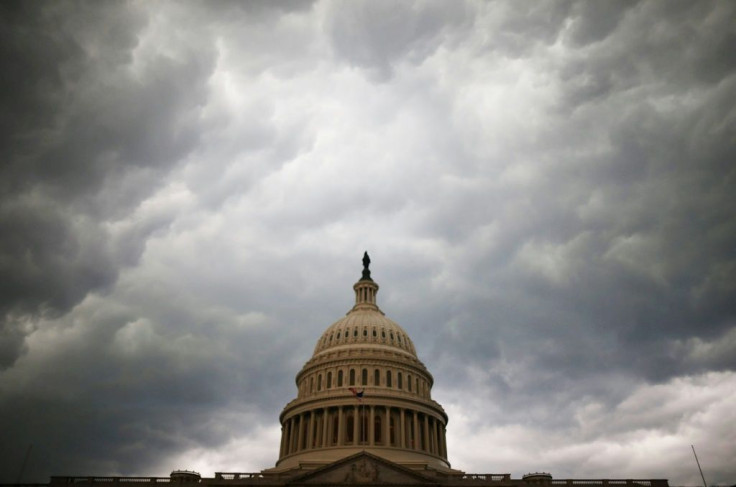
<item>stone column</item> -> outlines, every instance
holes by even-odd
[[[340,446],[344,444],[344,427],[345,429],[344,420],[344,416],[343,407],[339,405],[338,410],[338,426],[337,445]]]
[[[359,441],[359,416],[359,409],[358,405],[354,405],[354,411],[353,418],[354,416],[353,429],[353,445],[357,445]]]
[[[282,433],[281,437],[279,453],[279,457],[281,457],[284,455],[284,451],[285,431],[285,426],[282,425],[281,432]]]
[[[399,436],[398,434],[399,440],[398,444],[402,448],[406,448],[405,440],[406,436],[405,412],[405,411],[402,407],[400,410],[400,421]]]
[[[375,416],[374,405],[369,406],[370,410],[368,425],[368,443],[371,447],[375,445]]]
[[[439,430],[440,434],[441,456],[444,458],[447,458],[446,435],[445,432],[445,427],[444,423],[440,423],[440,425]]]
[[[331,418],[329,412],[329,408],[324,408],[323,411],[322,439],[320,447],[324,448],[328,446],[328,424],[331,423]]]
[[[384,436],[383,441],[383,445],[387,446],[391,446],[390,441],[390,432],[391,410],[387,405],[384,409],[385,416],[384,417],[385,423],[383,426],[384,430],[383,434]],[[394,434],[396,431],[396,425],[394,425]]]
[[[290,453],[293,453],[297,451],[297,443],[298,437],[297,424],[298,416],[293,416],[290,421],[291,424],[290,429]]]
[[[429,419],[425,413],[424,418],[424,450],[427,451],[431,451],[431,448],[429,442]]]
[[[300,450],[302,445],[304,432],[304,417],[303,413],[298,416],[299,420],[298,427],[298,431],[297,440],[296,451]]]
[[[312,449],[314,444],[315,424],[315,420],[314,411],[309,413],[308,431],[307,440],[307,449]]]
[[[419,424],[418,419],[418,415],[416,411],[413,411],[413,421],[414,433],[413,437],[414,449],[419,450],[421,445],[420,438]]]

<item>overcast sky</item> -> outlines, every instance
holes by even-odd
[[[433,395],[449,412],[448,449],[452,467],[475,473],[550,472],[556,478],[668,478],[673,486],[701,483],[690,445],[695,444],[708,483],[736,483],[736,2],[368,2],[3,2],[0,6],[0,318],[0,482],[15,482],[31,447],[22,481],[47,481],[50,475],[159,475],[184,467],[210,476],[217,471],[260,471],[276,462],[280,435],[278,411],[297,394],[293,379],[324,329],[350,309],[364,251],[370,252],[382,310],[406,329],[435,379]]]

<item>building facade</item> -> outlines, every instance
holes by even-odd
[[[346,315],[327,328],[317,341],[313,354],[296,376],[297,396],[285,406],[280,415],[282,434],[278,460],[274,467],[256,473],[220,472],[206,478],[195,472],[175,471],[165,477],[52,477],[48,486],[114,486],[128,482],[141,486],[164,483],[254,487],[342,486],[356,484],[432,487],[668,487],[667,479],[553,479],[549,473],[531,473],[515,480],[508,474],[470,474],[452,469],[449,462],[446,441],[447,413],[431,396],[433,377],[418,357],[412,339],[398,324],[386,317],[377,304],[378,284],[373,281],[369,268],[370,260],[366,252],[363,258],[363,274],[354,286],[355,304]]]

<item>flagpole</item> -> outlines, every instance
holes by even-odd
[[[704,477],[703,472],[701,467],[696,453],[694,447],[694,445],[691,445],[692,450],[695,457],[698,468],[703,482],[703,487],[707,487],[706,481]]]

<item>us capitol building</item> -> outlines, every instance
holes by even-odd
[[[446,436],[448,417],[441,405],[431,398],[433,377],[418,357],[413,343],[406,331],[385,315],[377,305],[378,284],[372,280],[367,252],[363,258],[362,278],[354,285],[355,304],[346,315],[327,328],[317,341],[313,354],[296,376],[297,395],[280,413],[282,432],[278,461],[275,466],[257,473],[219,472],[210,478],[194,472],[178,470],[165,477],[83,477],[53,476],[48,485],[52,487],[64,485],[110,487],[132,482],[139,486],[167,483],[215,486],[274,487],[327,486],[336,487],[355,484],[431,487],[524,487],[528,486],[613,487],[669,487],[666,479],[554,479],[549,473],[531,473],[515,480],[508,474],[469,474],[452,468],[448,459]]]

